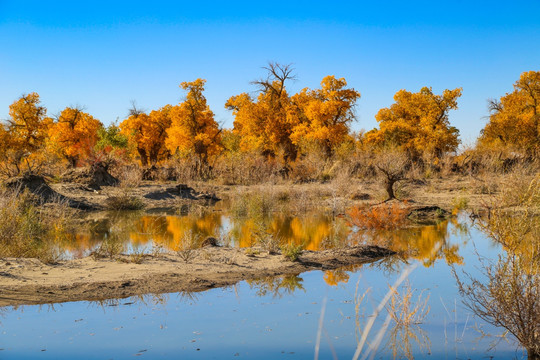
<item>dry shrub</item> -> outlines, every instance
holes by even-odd
[[[386,149],[373,154],[372,165],[377,168],[378,172],[385,183],[384,188],[387,194],[387,200],[395,199],[394,186],[397,183],[406,179],[406,174],[410,169],[411,161],[406,153],[398,149]]]
[[[118,196],[112,196],[108,197],[105,201],[105,209],[115,211],[130,210],[142,210],[145,206],[143,200],[139,198],[134,196],[130,196],[126,194],[122,194]]]
[[[283,177],[285,171],[283,166],[280,162],[273,158],[263,156],[258,153],[229,153],[217,160],[212,170],[212,177],[219,180],[222,184],[229,185],[249,185],[261,183],[274,182],[278,179]]]
[[[297,245],[293,243],[289,243],[281,246],[280,247],[282,255],[286,258],[293,262],[297,261],[302,253],[305,247],[305,244],[303,244]]]
[[[276,208],[278,204],[277,202],[277,198],[273,193],[266,189],[261,189],[255,192],[239,191],[232,197],[230,209],[231,214],[236,218],[246,218],[244,217],[256,218],[265,217],[271,214]]]
[[[173,168],[177,176],[177,180],[180,182],[186,182],[194,180],[201,180],[201,179],[197,170],[197,160],[193,157],[183,158],[171,159],[168,163],[169,167]]]
[[[69,209],[65,203],[59,202],[50,205],[51,211],[39,210],[34,204],[38,201],[36,197],[27,191],[5,191],[0,191],[0,258],[9,257],[36,258],[46,263],[54,263],[60,258],[59,243],[69,237],[71,230],[68,225]]]
[[[465,279],[461,279],[456,275],[460,292],[464,299],[464,303],[474,314],[490,324],[507,329],[527,350],[530,359],[540,359],[540,307],[537,302],[540,297],[540,274],[538,265],[524,260],[518,255],[509,253],[501,256],[497,262],[488,262],[483,264],[482,272],[486,279],[479,280],[469,274],[465,274]]]
[[[373,206],[355,206],[348,210],[347,213],[350,224],[360,229],[393,229],[403,227],[407,222],[407,217],[410,211],[409,207],[407,205],[396,202],[391,202]]]
[[[473,149],[469,149],[460,155],[455,157],[452,170],[459,173],[474,175],[487,174],[508,174],[525,169],[531,174],[538,172],[540,168],[540,161],[537,156],[533,156],[519,149],[512,148],[510,145],[506,147],[491,148],[479,147]]]
[[[521,171],[517,171],[503,178],[500,185],[500,193],[496,200],[496,204],[499,206],[512,206],[535,205],[540,204],[540,176],[532,177]]]
[[[103,258],[108,258],[113,259],[118,256],[123,252],[125,247],[123,239],[117,234],[111,234],[105,238],[91,254],[91,255],[95,260]]]
[[[138,187],[141,185],[143,172],[140,167],[135,165],[130,166],[123,166],[118,168],[115,174],[119,181],[119,187],[126,189],[133,189]]]
[[[428,304],[429,298],[429,293],[426,298],[422,298],[423,292],[420,292],[416,301],[412,298],[415,292],[408,281],[403,288],[402,294],[398,292],[397,289],[391,288],[392,294],[389,305],[387,306],[387,310],[391,317],[395,322],[397,324],[401,326],[408,326],[421,324],[429,313],[430,309]]]
[[[480,257],[482,277],[478,277],[464,272],[461,277],[454,268],[454,272],[464,304],[484,321],[507,330],[527,349],[529,359],[540,359],[540,353],[540,220],[538,216],[540,209],[540,176],[508,191],[513,191],[513,196],[509,199],[504,189],[498,197],[492,200],[498,206],[493,208],[488,218],[480,219],[479,226],[490,238],[502,245],[503,251],[497,260],[487,260]],[[510,212],[505,206],[518,206],[517,210]]]
[[[183,233],[182,237],[177,249],[177,254],[185,263],[189,263],[195,258],[196,254],[196,249],[201,249],[201,238],[199,234],[195,234],[192,230],[190,230]]]
[[[290,171],[287,177],[295,183],[306,183],[320,180],[323,181],[328,181],[331,177],[330,173],[326,170],[329,166],[330,162],[321,156],[319,152],[312,153],[308,153],[302,156],[290,165]]]
[[[123,210],[139,210],[145,207],[143,200],[138,197],[131,195],[134,190],[141,185],[142,179],[142,170],[137,166],[124,166],[118,169],[117,176],[119,180],[118,192],[119,194],[115,196],[109,196],[105,201],[105,208],[108,210],[118,211]]]

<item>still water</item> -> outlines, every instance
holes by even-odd
[[[84,229],[64,246],[66,257],[87,256],[104,238],[120,235],[127,251],[156,249],[177,250],[186,236],[214,236],[232,246],[249,247],[257,237],[274,236],[282,242],[302,243],[310,250],[329,248],[339,243],[380,242],[399,250],[413,251],[405,258],[396,257],[372,264],[327,271],[315,271],[289,276],[240,282],[236,286],[197,293],[172,293],[98,302],[78,302],[49,305],[0,308],[0,359],[126,359],[134,356],[144,358],[218,359],[255,358],[260,359],[313,358],[317,352],[319,359],[352,359],[363,334],[369,334],[359,358],[506,359],[527,357],[522,349],[500,329],[492,327],[476,317],[462,305],[452,270],[478,275],[478,254],[494,260],[502,250],[492,242],[464,216],[437,224],[400,231],[352,234],[345,221],[320,214],[299,217],[280,215],[257,219],[249,218],[237,219],[219,211],[196,214],[133,214],[114,219],[96,220],[92,229]],[[412,290],[411,307],[419,306],[419,323],[401,327],[388,317],[391,301],[374,317],[374,312],[397,279],[404,279],[397,290],[402,299]],[[404,301],[394,297],[397,307]]]

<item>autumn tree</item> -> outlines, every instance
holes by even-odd
[[[50,126],[48,144],[51,150],[55,153],[69,161],[71,166],[75,167],[79,161],[86,159],[92,151],[98,140],[98,131],[102,126],[101,122],[78,107],[66,107],[59,115],[57,121]]]
[[[331,156],[335,147],[343,142],[349,134],[351,122],[355,121],[354,105],[360,97],[360,93],[351,88],[346,88],[348,82],[343,78],[338,79],[333,76],[326,76],[321,82],[321,89],[313,90],[305,89],[292,97],[292,105],[289,115],[292,124],[296,123],[292,131],[291,140],[296,146],[303,140],[314,141],[322,147],[327,157]]]
[[[297,149],[290,137],[295,123],[291,123],[291,119],[288,115],[291,99],[286,90],[286,82],[295,79],[291,65],[283,65],[271,62],[266,68],[268,77],[251,82],[258,87],[258,94],[256,100],[246,93],[231,97],[224,106],[233,112],[234,120],[234,132],[240,135],[242,139],[240,145],[242,150],[257,150],[264,154],[274,156],[282,154],[285,161],[293,161],[297,155]]]
[[[135,150],[140,159],[142,166],[146,167],[150,164],[154,165],[159,161],[168,157],[168,152],[165,143],[167,135],[167,131],[171,125],[170,112],[173,106],[167,105],[158,110],[151,111],[149,115],[137,108],[134,103],[130,110],[129,117],[120,124],[121,131],[127,137],[130,144]]]
[[[8,140],[5,153],[6,159],[16,169],[15,174],[21,173],[21,165],[24,160],[30,168],[30,159],[35,156],[36,152],[43,146],[48,133],[48,128],[53,121],[46,116],[46,108],[40,105],[39,95],[35,92],[23,95],[9,106],[9,118],[6,125],[3,130],[5,136]]]
[[[8,155],[10,147],[9,139],[9,135],[4,124],[0,122],[0,145],[1,143],[0,150],[0,173],[7,175],[9,175],[9,172],[7,168],[9,165],[9,161]]]
[[[537,151],[540,147],[540,71],[529,71],[521,74],[520,78],[514,85],[514,91],[501,97],[500,101],[494,100],[490,100],[489,107],[491,114],[488,122],[483,130],[479,139],[479,144],[482,146],[494,147],[503,146],[513,146],[528,151]]]
[[[167,132],[167,137],[165,144],[171,154],[195,154],[198,160],[198,170],[199,174],[208,166],[210,158],[218,154],[222,150],[221,141],[221,131],[218,124],[214,119],[214,115],[207,104],[206,98],[203,94],[206,80],[200,79],[190,82],[181,82],[180,87],[188,92],[184,101],[170,110],[171,125]]]
[[[404,90],[398,91],[394,97],[395,103],[388,108],[381,109],[376,115],[376,119],[379,123],[380,129],[374,129],[366,134],[366,142],[373,144],[387,146],[397,146],[406,151],[412,159],[419,159],[423,154],[428,153],[440,158],[444,153],[455,151],[459,143],[459,130],[450,125],[448,115],[449,111],[457,108],[457,100],[461,95],[463,89],[444,90],[441,96],[434,94],[431,88],[423,87],[417,94]]]

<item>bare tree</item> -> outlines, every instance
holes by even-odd
[[[372,163],[378,170],[381,175],[382,175],[385,182],[385,187],[388,197],[385,201],[388,201],[396,198],[394,190],[394,185],[398,182],[406,179],[405,175],[409,164],[409,158],[405,153],[396,149],[383,151],[373,156]]]
[[[484,262],[482,271],[487,280],[483,281],[473,277],[465,272],[465,279],[460,279],[454,269],[454,274],[457,280],[459,290],[463,298],[464,304],[479,317],[485,321],[495,326],[505,328],[516,338],[527,351],[529,359],[540,359],[540,273],[537,265],[533,270],[530,264],[519,255],[514,253],[510,253],[500,257],[497,262]]]
[[[266,79],[261,79],[253,81],[251,83],[259,87],[259,90],[266,93],[270,93],[274,96],[279,99],[285,88],[285,83],[289,80],[293,81],[297,79],[296,75],[294,73],[294,69],[291,64],[284,65],[274,62],[269,62],[267,67],[266,65],[263,69],[267,70],[267,75]]]
[[[464,304],[483,320],[493,325],[504,328],[514,336],[527,351],[529,359],[540,359],[540,222],[537,215],[540,210],[540,187],[538,185],[539,178],[533,180],[526,189],[513,188],[512,191],[518,192],[520,210],[509,213],[504,207],[509,205],[503,196],[496,198],[498,208],[491,211],[490,217],[480,220],[480,228],[491,238],[502,245],[505,253],[499,256],[497,261],[482,260],[482,271],[484,278],[478,279],[464,272],[462,280],[455,270],[454,272]]]

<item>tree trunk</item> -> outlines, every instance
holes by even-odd
[[[77,163],[77,158],[75,157],[69,156],[68,159],[71,168],[75,168]]]
[[[140,156],[141,164],[143,167],[147,167],[148,165],[148,160],[147,155],[145,149],[138,148],[137,150]]]
[[[388,177],[387,176],[386,182],[386,186],[385,188],[388,195],[388,199],[386,200],[390,200],[395,199],[395,195],[394,192],[393,187],[396,181],[395,179]]]

